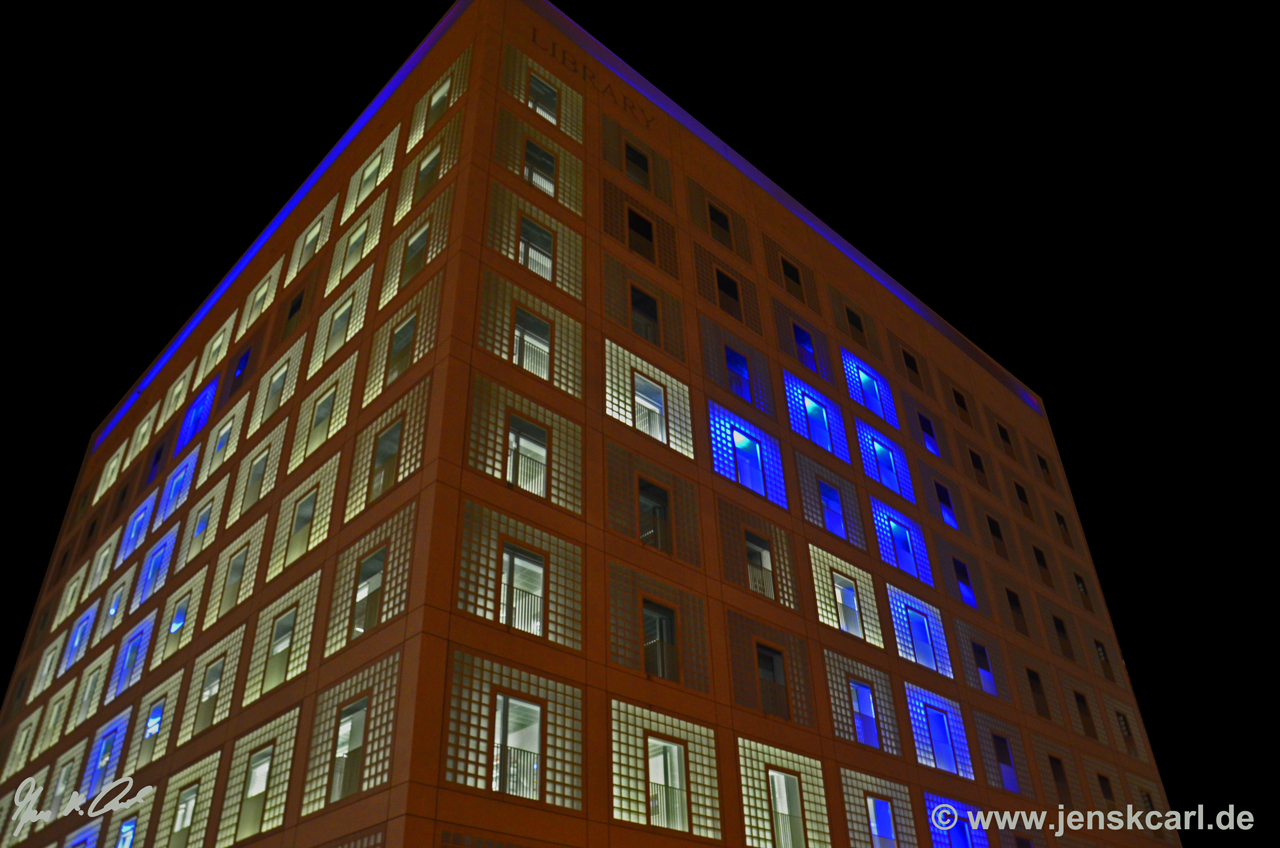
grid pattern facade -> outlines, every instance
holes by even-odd
[[[514,330],[516,304],[526,307],[534,314],[547,320],[552,326],[551,381],[559,388],[575,397],[582,397],[582,324],[539,298],[491,271],[485,268],[478,307],[477,340],[480,346],[505,360],[512,360],[515,341]]]
[[[917,846],[911,800],[911,794],[907,786],[868,774],[841,767],[840,772],[845,808],[848,821],[850,845],[860,848],[881,848],[873,839],[867,804],[868,795],[889,800],[891,804],[894,830],[898,845],[908,848]],[[949,845],[949,841],[938,845]]]
[[[866,542],[859,503],[858,491],[854,483],[828,470],[796,449],[794,454],[802,504],[805,520],[819,527],[825,527],[823,503],[819,481],[836,489],[840,495],[846,541],[858,548],[866,550]]]
[[[725,615],[735,704],[751,709],[761,709],[760,678],[757,654],[757,645],[780,649],[784,658],[784,677],[791,720],[799,724],[811,726],[815,723],[807,646],[803,638],[729,609]]]
[[[436,180],[442,179],[457,163],[460,158],[464,111],[459,110],[445,126],[433,135],[431,139],[403,169],[398,197],[393,217],[393,224],[397,224],[411,211],[414,201],[414,191],[417,175],[424,160],[438,149],[439,162]]]
[[[901,755],[902,751],[896,719],[891,681],[887,673],[828,649],[823,650],[828,679],[833,723],[837,737],[853,742],[859,742],[857,734],[851,696],[850,679],[855,678],[871,685],[876,712],[876,723],[880,751],[893,755]]]
[[[410,236],[420,232],[423,227],[429,227],[422,260],[423,266],[429,266],[445,248],[449,234],[454,186],[451,182],[443,188],[436,197],[393,242],[390,247],[379,296],[379,308],[385,307],[401,289],[409,286],[410,280],[402,278],[406,247]]]
[[[645,360],[610,340],[605,339],[605,409],[607,414],[630,427],[636,426],[634,374],[639,373],[654,381],[663,389],[665,404],[664,412],[666,439],[668,446],[689,458],[694,458],[693,435],[688,386]]]
[[[354,338],[363,328],[366,315],[368,296],[374,268],[370,265],[344,292],[333,304],[319,318],[307,373],[308,380],[315,376],[329,359],[339,353],[346,342]],[[329,343],[334,321],[340,310],[349,310],[347,324],[337,351],[329,352]],[[345,390],[349,400],[350,390],[349,385]],[[318,391],[326,391],[328,387],[323,385]],[[353,365],[355,356],[347,361]],[[305,414],[300,417],[305,420]]]
[[[411,317],[415,318],[415,332],[409,365],[415,364],[435,346],[438,327],[443,271],[435,275],[414,295],[408,300],[375,332],[366,385],[362,401],[362,407],[367,406],[380,395],[386,386],[387,359],[393,333]]]
[[[152,762],[162,757],[166,752],[173,725],[173,719],[177,712],[177,706],[185,671],[181,668],[161,684],[143,695],[139,701],[139,709],[136,715],[130,745],[126,756],[123,774],[132,775],[138,766],[145,727],[149,717],[151,706],[162,699],[164,703],[164,717],[155,736],[151,756]]]
[[[663,287],[650,282],[606,252],[603,257],[603,269],[602,280],[604,300],[604,313],[607,318],[634,331],[632,307],[632,287],[658,301],[659,342],[662,350],[673,358],[682,362],[685,358],[684,321],[682,301]]]
[[[583,143],[583,97],[575,88],[563,82],[554,74],[520,50],[511,45],[506,45],[504,50],[500,84],[503,91],[523,103],[527,103],[531,76],[536,76],[541,82],[554,88],[558,94],[559,107],[556,124],[559,129],[579,143]]]
[[[401,654],[397,652],[372,664],[341,682],[321,692],[316,699],[313,730],[302,797],[302,815],[307,815],[325,806],[333,764],[340,707],[363,694],[369,698],[364,741],[365,753],[359,788],[364,791],[386,783],[390,778],[397,686],[401,670]]]
[[[237,677],[240,653],[247,626],[243,625],[220,640],[196,658],[192,668],[192,674],[185,701],[185,708],[176,743],[179,747],[189,741],[193,734],[201,691],[209,666],[220,659],[224,660],[222,682],[216,696],[217,700],[210,724],[215,725],[228,717],[232,707],[232,683]]]
[[[639,538],[637,482],[641,477],[667,489],[671,497],[670,511],[674,541],[674,557],[696,568],[701,565],[697,491],[694,485],[645,457],[610,442],[606,444],[605,458],[607,487],[607,520],[609,528],[629,538]]]
[[[774,848],[773,827],[773,812],[768,781],[768,769],[775,768],[796,776],[799,781],[806,843],[815,848],[828,848],[831,844],[822,767],[819,761],[786,750],[743,738],[738,738],[738,755],[741,768],[744,822],[746,835],[746,844],[752,848]]]
[[[157,824],[157,834],[171,834],[181,791],[192,784],[198,784],[198,788],[187,841],[188,848],[201,848],[204,844],[205,832],[211,810],[219,764],[222,751],[215,752],[171,776],[165,786]]]
[[[792,430],[807,437],[817,443],[810,425],[810,418],[806,410],[806,398],[823,408],[828,431],[827,438],[830,444],[830,452],[847,463],[851,461],[843,414],[839,405],[789,372],[783,370],[784,390],[787,402]]]
[[[951,746],[958,774],[973,781],[974,775],[963,719],[958,702],[952,700],[909,683],[904,683],[917,761],[928,766],[939,767],[934,754],[934,749],[931,743],[931,728],[926,713],[926,707],[934,708],[946,714]]]
[[[609,626],[610,660],[636,670],[644,669],[642,614],[642,601],[648,598],[669,606],[676,611],[677,616],[680,682],[687,687],[703,692],[711,692],[710,660],[707,645],[707,620],[705,602],[698,595],[680,589],[642,572],[611,561],[609,568]]]
[[[917,655],[912,630],[908,617],[908,609],[918,612],[925,619],[929,640],[938,672],[948,677],[953,677],[951,662],[940,610],[891,585],[885,585],[897,642],[899,655],[905,659],[919,663],[922,659]]]
[[[351,639],[351,619],[354,611],[357,579],[360,563],[371,554],[385,547],[386,553],[382,579],[379,623],[384,623],[405,611],[413,553],[414,530],[417,505],[411,502],[339,554],[329,615],[329,627],[323,652],[326,657],[331,656],[346,646]]]
[[[527,218],[553,233],[554,241],[552,268],[552,279],[557,288],[578,300],[583,298],[583,240],[580,234],[523,198],[501,183],[493,182],[490,196],[490,211],[487,241],[489,247],[514,261],[519,262],[521,219]]]
[[[731,390],[728,375],[729,371],[726,361],[726,348],[730,348],[748,360],[748,382],[751,405],[771,419],[774,415],[774,404],[767,357],[755,346],[749,344],[705,315],[700,315],[700,326],[703,354],[703,372],[706,379],[726,390]]]
[[[809,548],[811,570],[813,574],[817,613],[820,622],[840,630],[840,622],[834,591],[834,575],[838,574],[853,582],[857,596],[859,617],[865,641],[879,648],[884,648],[884,638],[879,618],[873,579],[870,573],[810,543]]]
[[[495,161],[518,176],[525,174],[525,143],[530,141],[554,156],[554,197],[570,211],[581,217],[583,210],[583,165],[580,159],[526,122],[518,118],[500,106],[497,115],[497,135],[495,147]]]
[[[310,494],[315,493],[314,515],[308,533],[307,552],[314,549],[327,539],[341,455],[336,453],[310,476],[282,498],[266,576],[267,581],[274,579],[285,569],[292,528],[295,518],[295,507]]]
[[[464,509],[456,608],[490,621],[496,621],[502,577],[503,540],[511,539],[523,546],[545,555],[546,569],[544,592],[547,605],[546,635],[549,640],[574,650],[581,650],[584,606],[582,565],[583,553],[579,546],[484,506],[468,501]]]
[[[263,515],[259,520],[245,530],[240,536],[224,547],[217,560],[210,596],[211,600],[206,610],[204,625],[204,629],[209,629],[218,619],[221,607],[220,603],[213,603],[212,598],[222,599],[230,570],[230,562],[239,551],[246,550],[246,556],[241,578],[235,600],[236,604],[243,603],[252,594],[256,581],[256,573],[262,557],[265,536],[269,515]]]
[[[872,497],[870,502],[877,543],[881,559],[888,564],[917,577],[930,586],[934,584],[928,553],[921,525],[892,507]],[[913,562],[904,562],[895,542],[891,522],[903,527],[909,535],[911,543],[910,552]]]
[[[611,703],[613,748],[613,814],[615,818],[643,825],[649,822],[649,795],[646,742],[649,734],[681,741],[686,753],[691,815],[691,832],[696,836],[717,840],[721,838],[718,771],[716,763],[715,732],[710,728],[614,699]]]
[[[274,621],[293,607],[297,610],[290,642],[288,664],[283,676],[285,681],[295,678],[306,670],[322,572],[316,571],[262,610],[258,616],[252,652],[250,656],[242,705],[246,706],[261,696],[268,653],[272,646]]]
[[[721,540],[721,560],[722,574],[726,580],[742,587],[750,588],[750,578],[745,549],[746,531],[751,531],[770,543],[771,573],[775,600],[792,609],[798,609],[798,597],[795,562],[790,534],[786,530],[723,498],[718,498],[717,502]]]
[[[477,788],[488,788],[493,755],[490,740],[495,694],[500,690],[527,695],[542,702],[547,729],[545,770],[541,776],[543,800],[548,804],[573,810],[582,810],[582,691],[573,686],[456,650],[453,655],[453,682],[445,770],[445,780]]]
[[[993,735],[998,735],[1007,741],[1020,795],[1029,798],[1036,798],[1025,753],[1025,747],[1019,727],[994,716],[975,710],[973,716],[977,745],[982,758],[984,774],[989,785],[998,789],[1003,789],[1001,770]]]
[[[739,481],[746,473],[739,467],[736,455],[734,431],[738,431],[755,441],[758,447],[759,461],[762,468],[764,495],[772,502],[785,509],[787,505],[786,487],[780,448],[777,439],[713,401],[708,401],[713,463],[716,472],[732,480]]]
[[[272,748],[265,800],[261,816],[261,832],[273,829],[283,823],[285,812],[285,803],[289,785],[300,710],[296,708],[236,741],[230,760],[230,771],[223,802],[221,819],[214,848],[227,848],[236,841],[236,832],[250,758],[253,753],[270,744]]]
[[[375,447],[378,437],[398,420],[402,420],[399,457],[396,468],[396,483],[402,482],[417,473],[421,468],[432,377],[429,373],[388,406],[386,410],[356,437],[352,470],[350,477],[344,521],[350,521],[368,506]]]

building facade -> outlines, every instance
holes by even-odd
[[[929,815],[938,805],[987,810],[1165,809],[1166,799],[1040,399],[559,12],[536,0],[459,1],[99,430],[90,444],[0,716],[0,848],[103,848],[706,845],[772,848],[1178,844],[1174,834],[938,829]],[[93,796],[122,775],[156,791],[128,809],[18,824],[19,807],[59,810],[76,791]]]

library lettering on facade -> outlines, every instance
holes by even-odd
[[[537,0],[460,0],[138,384],[93,433],[0,716],[0,848],[127,848],[727,845],[769,848],[1104,845],[1045,832],[940,830],[929,815],[941,803],[963,810],[1164,809],[1167,802],[1040,399],[557,10]],[[27,777],[39,793],[33,808],[59,810],[76,791],[92,797],[122,775],[156,790],[140,804],[101,816],[14,823]],[[1105,845],[1150,845],[1152,832],[1107,832]]]

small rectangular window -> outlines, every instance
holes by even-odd
[[[165,699],[161,698],[152,705],[145,722],[143,735],[137,764],[139,767],[149,764],[152,760],[158,735],[162,727],[165,709]]]
[[[175,607],[169,626],[163,657],[166,659],[174,654],[179,646],[181,634],[186,625],[192,594],[188,593],[180,599]]]
[[[825,529],[843,539],[847,539],[841,496],[839,491],[833,486],[821,480],[818,480],[819,495],[822,505],[824,525]]]
[[[642,604],[645,668],[647,674],[673,681],[679,681],[679,665],[676,638],[674,610],[647,600]]]
[[[918,388],[923,389],[922,379],[918,363],[915,357],[907,351],[903,349],[902,353],[903,363],[907,371],[909,381]]]
[[[356,702],[345,707],[339,712],[337,740],[330,793],[331,802],[350,796],[360,790],[360,779],[364,761],[364,747],[368,702],[368,698],[362,698]]]
[[[1050,755],[1048,758],[1059,802],[1069,808],[1073,807],[1073,803],[1068,779],[1063,761],[1057,757]]]
[[[514,336],[512,348],[512,361],[527,371],[543,379],[548,379],[550,371],[549,367],[551,324],[520,307],[516,307],[514,323]]]
[[[303,267],[314,257],[317,250],[322,229],[323,221],[318,221],[314,225],[306,234],[304,238],[297,266],[300,270]]]
[[[372,462],[369,500],[373,501],[392,488],[397,481],[403,420],[397,420],[394,424],[378,435],[375,441]]]
[[[809,439],[824,450],[833,451],[833,448],[827,414],[826,406],[805,393],[802,397],[807,427],[807,435]]]
[[[449,96],[451,88],[451,78],[444,80],[430,96],[429,110],[424,123],[424,130],[434,125],[443,115],[447,110],[450,104]]]
[[[263,692],[270,691],[285,681],[290,657],[298,608],[294,607],[278,617],[273,622],[266,666],[262,688]]]
[[[1037,455],[1038,464],[1041,472],[1042,478],[1046,484],[1052,488],[1054,486],[1053,479],[1048,462],[1042,455]]]
[[[650,190],[650,165],[648,156],[629,143],[624,142],[625,156],[624,155],[626,173],[630,179],[647,190]]]
[[[366,220],[359,225],[348,237],[346,250],[341,275],[344,276],[354,269],[363,257],[365,244],[367,239],[370,223]]]
[[[306,454],[309,455],[321,446],[329,436],[337,390],[336,386],[324,395],[316,404],[313,413],[306,450]]]
[[[175,817],[173,829],[167,844],[171,846],[185,845],[190,832],[197,801],[199,785],[195,784],[181,790],[175,812]]]
[[[972,426],[972,422],[966,399],[964,395],[959,391],[953,388],[952,392],[958,415],[965,423]]]
[[[919,577],[911,534],[907,526],[891,518],[888,523],[894,550],[896,565],[899,569],[914,576]]]
[[[782,273],[788,293],[795,298],[803,302],[805,301],[804,292],[799,269],[785,258],[781,258],[781,263]]]
[[[218,658],[206,668],[201,687],[194,726],[194,732],[198,733],[212,725],[218,698],[226,658]]]
[[[815,349],[811,333],[797,325],[793,324],[793,333],[797,359],[807,368],[817,373],[818,369],[815,354]]]
[[[496,699],[493,737],[494,743],[491,790],[539,801],[539,783],[541,740],[541,705],[499,693]]]
[[[1019,794],[1020,788],[1016,770],[1013,759],[1011,747],[1007,738],[992,733],[992,740],[1001,776],[1002,786],[1007,791]]]
[[[970,573],[967,564],[953,557],[953,567],[961,600],[968,605],[976,609],[977,607],[976,596],[973,587]]]
[[[405,246],[398,288],[403,289],[413,277],[424,268],[426,263],[430,238],[430,221],[408,237]]]
[[[856,588],[854,582],[841,574],[833,573],[833,579],[837,616],[841,630],[863,639],[863,632]]]
[[[1095,648],[1104,676],[1108,681],[1115,682],[1114,672],[1108,658],[1107,652],[1104,645],[1101,641],[1095,640]]]
[[[383,576],[388,548],[383,547],[362,559],[358,564],[355,601],[353,610],[351,639],[355,639],[378,624],[381,607]]]
[[[1065,623],[1061,618],[1054,616],[1052,618],[1056,637],[1058,641],[1059,649],[1063,656],[1067,659],[1074,660],[1074,655],[1072,647]]]
[[[935,767],[953,773],[958,773],[954,748],[952,743],[950,725],[951,718],[943,711],[929,705],[924,705],[931,746]]]
[[[869,825],[871,833],[871,845],[875,848],[897,848],[896,837],[894,829],[891,802],[885,799],[867,795],[866,800]]]
[[[1029,635],[1025,615],[1018,594],[1011,590],[1006,589],[1006,597],[1015,626],[1018,632],[1024,635]]]
[[[1074,577],[1078,593],[1080,597],[1082,604],[1086,610],[1092,612],[1093,608],[1087,586],[1083,578],[1080,574],[1076,573]]]
[[[758,440],[736,428],[732,428],[731,433],[736,472],[738,482],[760,495],[766,495],[766,490],[763,469],[762,454]]]
[[[518,261],[534,273],[548,280],[552,280],[553,266],[553,250],[554,240],[551,232],[526,217],[522,217],[520,223],[520,239]]]
[[[525,151],[524,178],[538,189],[553,197],[556,195],[556,161],[555,156],[530,140],[526,140]]]
[[[1046,694],[1040,674],[1029,667],[1026,671],[1036,713],[1041,717],[1051,720],[1051,713]]]
[[[385,385],[389,385],[412,365],[413,349],[413,342],[415,337],[417,317],[415,313],[401,323],[393,332],[389,348],[386,372]]]
[[[795,775],[770,769],[767,773],[770,789],[770,798],[773,818],[774,848],[806,848],[805,825],[801,801],[799,780]]]
[[[418,169],[416,173],[412,203],[416,204],[420,200],[435,186],[439,177],[441,161],[441,147],[437,145],[419,161]]]
[[[878,730],[873,695],[873,690],[870,684],[856,680],[850,680],[855,730],[858,741],[871,747],[879,748]]]
[[[300,500],[294,508],[292,524],[285,557],[285,565],[289,565],[300,557],[309,549],[311,532],[319,492],[313,490]]]
[[[988,528],[993,547],[998,555],[1008,560],[1008,554],[1007,549],[1000,524],[992,517],[988,515],[987,520]]]
[[[356,207],[362,204],[372,193],[377,185],[384,153],[380,150],[363,170],[361,177],[357,195]]]
[[[937,439],[932,421],[922,414],[918,414],[919,423],[921,428],[924,444],[927,450],[934,455],[940,457],[939,449]]]
[[[553,124],[558,124],[558,89],[536,76],[530,74],[527,104],[540,116]]]
[[[768,540],[749,531],[745,531],[745,551],[746,555],[749,587],[753,591],[773,599],[775,594],[772,566],[772,554],[771,545]]]
[[[994,696],[998,695],[993,671],[986,647],[976,642],[971,643],[976,668],[983,691]]]
[[[685,746],[670,741],[650,737],[647,742],[649,812],[648,816],[649,824],[684,832],[688,831],[688,804],[685,786]]]
[[[1046,585],[1050,587],[1054,586],[1053,579],[1044,552],[1036,546],[1032,546],[1033,555],[1036,562],[1038,571],[1042,581]]]
[[[247,560],[248,548],[245,547],[234,554],[231,558],[220,604],[219,615],[224,615],[237,603],[244,571]]]
[[[502,562],[502,604],[498,621],[515,629],[538,636],[543,633],[543,616],[545,563],[542,557],[508,543],[503,545]]]
[[[742,312],[737,281],[717,269],[716,276],[718,304],[721,310],[738,320],[742,321]]]
[[[1087,698],[1081,692],[1074,692],[1074,698],[1079,718],[1081,722],[1083,733],[1087,736],[1096,740],[1098,737]]]
[[[914,661],[926,667],[936,671],[937,665],[927,616],[914,608],[908,607],[905,610],[913,652]]]
[[[667,440],[667,430],[665,392],[662,386],[637,372],[633,374],[633,409],[635,425],[638,430],[665,444]]]
[[[654,243],[654,229],[651,221],[632,210],[628,208],[628,244],[631,250],[651,262],[655,262]]]
[[[236,841],[246,839],[258,834],[261,830],[267,792],[267,785],[271,767],[273,746],[269,746],[252,754],[247,767],[244,796],[241,803],[236,832]]]
[[[669,553],[671,549],[669,506],[669,494],[667,490],[641,478],[638,483],[639,532],[641,543]]]
[[[790,716],[788,704],[783,655],[779,651],[761,646],[757,646],[757,658],[762,708],[765,714],[789,720]]]
[[[547,464],[547,431],[541,427],[512,414],[508,434],[508,458],[507,479],[509,483],[539,497],[546,497]]]
[[[630,286],[631,330],[653,344],[660,344],[659,308],[657,299],[636,286]]]
[[[958,525],[955,514],[950,492],[948,488],[935,481],[935,488],[938,499],[941,517],[946,524],[954,529],[958,529]]]
[[[354,298],[350,298],[337,308],[332,317],[325,349],[325,359],[332,357],[342,346],[346,341],[354,304]]]
[[[280,406],[283,396],[289,371],[289,365],[287,364],[273,375],[268,385],[262,420],[268,419]]]
[[[747,358],[742,354],[730,347],[725,346],[726,373],[729,389],[735,394],[747,402],[752,402],[749,365]]]
[[[851,308],[846,307],[845,312],[846,321],[850,334],[856,342],[865,348],[867,344],[863,320],[861,316]]]
[[[731,250],[734,248],[731,225],[729,215],[712,203],[708,202],[708,216],[710,233],[716,240]]]
[[[1055,511],[1055,517],[1063,542],[1070,548],[1074,547],[1065,517],[1059,512]]]

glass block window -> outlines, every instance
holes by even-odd
[[[505,50],[500,84],[503,90],[521,102],[526,102],[538,115],[556,126],[579,143],[583,143],[583,129],[582,124],[583,96],[515,47],[508,45]]]
[[[887,583],[886,588],[893,620],[899,655],[906,659],[918,663],[949,677],[954,677],[939,609],[924,602]]]
[[[152,655],[150,670],[154,671],[167,658],[188,645],[194,637],[203,590],[208,570],[207,566],[201,568],[185,582],[169,594],[160,621],[161,632],[158,636],[157,648]]]
[[[483,275],[478,321],[477,340],[479,345],[505,360],[515,362],[526,370],[551,381],[559,388],[576,397],[582,397],[582,324],[543,300],[485,268]],[[517,334],[518,326],[517,312],[520,308],[550,324],[548,344],[545,351],[531,349],[531,341]]]
[[[320,316],[316,329],[316,335],[306,377],[310,379],[323,368],[324,363],[340,353],[343,346],[364,328],[369,290],[373,275],[373,267],[369,266]]]
[[[224,475],[213,488],[197,501],[189,511],[184,525],[174,571],[179,571],[203,552],[211,548],[215,541],[230,480],[230,475]]]
[[[42,807],[54,811],[55,815],[59,813],[77,787],[77,779],[80,774],[80,766],[88,747],[88,738],[82,738],[74,745],[62,753],[56,760],[50,773],[51,783],[47,788],[49,792],[42,796]],[[7,824],[4,834],[0,834],[0,838],[13,833],[12,819],[6,817],[2,819]],[[37,823],[37,829],[43,829],[44,823]],[[0,811],[3,811],[3,802],[0,802]]]
[[[193,400],[184,416],[175,445],[174,454],[180,453],[183,448],[201,431],[208,422],[217,390],[219,380],[215,377]]]
[[[413,116],[408,129],[406,141],[406,151],[411,151],[422,140],[426,133],[465,93],[468,85],[471,56],[471,48],[469,44],[441,76],[426,92],[415,106]]]
[[[398,198],[393,215],[393,225],[398,224],[412,210],[413,206],[428,195],[434,188],[457,163],[460,155],[464,110],[459,110],[419,151],[402,169]]]
[[[739,737],[738,753],[742,779],[742,790],[745,833],[745,844],[751,848],[776,848],[787,843],[775,840],[775,807],[769,779],[770,771],[789,773],[797,777],[803,820],[803,834],[807,848],[830,848],[831,842],[821,761]]]
[[[272,549],[268,562],[267,581],[274,579],[290,564],[305,553],[319,547],[328,536],[341,453],[337,453],[322,466],[281,499]],[[308,502],[312,509],[308,525],[302,526]]]
[[[175,525],[155,544],[147,552],[143,557],[140,566],[139,578],[129,610],[133,612],[164,586],[176,543],[179,526]]]
[[[115,565],[119,566],[142,544],[148,530],[151,515],[156,503],[157,492],[152,492],[144,501],[130,516],[124,526],[124,532]]]
[[[92,800],[104,787],[115,779],[132,708],[128,708],[97,729],[90,744],[84,772],[78,790]]]
[[[887,673],[828,649],[823,649],[835,734],[839,738],[876,747],[888,754],[901,755],[902,751],[890,678]],[[870,688],[871,705],[858,703],[859,692],[853,687],[853,683]]]
[[[492,687],[499,687],[540,700],[544,706],[542,719],[547,725],[540,783],[544,801],[553,806],[579,811],[583,808],[582,717],[583,699],[581,689],[486,659],[455,651],[452,658],[452,691],[445,768],[445,781],[488,790],[493,759],[489,742],[493,721]]]
[[[903,448],[859,419],[855,419],[857,435],[865,474],[912,503],[916,503],[915,495],[906,454]],[[954,515],[949,523],[955,527]]]
[[[761,689],[762,675],[758,650],[762,647],[775,655],[771,682],[785,685],[785,710],[796,724],[814,726],[815,720],[806,640],[792,633],[729,609],[726,613],[734,703],[750,710],[770,710]],[[780,654],[784,668],[778,669],[776,659]],[[779,670],[783,679],[777,679]]]
[[[171,385],[164,399],[160,414],[156,424],[157,429],[162,428],[167,421],[178,411],[185,399],[195,370],[196,361],[192,360]]]
[[[880,556],[883,561],[921,580],[932,587],[934,583],[922,529],[920,524],[873,497],[871,503],[873,520]]]
[[[525,264],[520,260],[521,237],[521,221],[528,221],[553,234],[553,246],[549,279],[559,288],[576,299],[582,299],[583,271],[583,241],[581,235],[498,182],[493,182],[491,192],[487,242],[490,247],[515,262]]]
[[[721,475],[737,481],[785,509],[787,505],[785,482],[779,444],[776,439],[713,401],[708,400],[714,470]]]
[[[309,224],[299,232],[294,245],[283,285],[288,286],[302,268],[306,267],[311,260],[329,240],[334,221],[339,195],[335,194],[318,216]]]
[[[527,178],[526,163],[526,144],[531,140],[536,150],[554,158],[549,165],[554,183],[550,192],[536,181],[538,187],[552,195],[569,210],[578,215],[583,214],[583,165],[582,160],[529,124],[499,106],[496,125],[496,141],[493,155],[496,163],[519,176]]]
[[[375,607],[368,619],[376,623],[385,623],[404,611],[412,556],[413,532],[416,503],[411,502],[339,554],[324,655],[331,656],[345,646],[353,638],[352,621],[359,593],[358,573],[370,556],[379,555],[382,568],[376,596],[372,601]]]
[[[96,551],[81,594],[80,601],[87,600],[94,591],[106,580],[109,575],[114,557],[123,532],[123,527],[118,527],[110,536]]]
[[[841,347],[841,351],[849,397],[896,429],[899,425],[891,390],[887,379],[861,359]]]
[[[96,504],[101,497],[115,482],[123,465],[127,443],[127,439],[109,458],[101,473],[92,502]]]
[[[202,845],[211,809],[221,752],[216,751],[209,756],[170,776],[161,795],[157,791],[157,796],[162,798],[156,829],[157,835],[168,835],[171,843],[174,835],[186,831],[186,844],[193,847]]]
[[[367,407],[397,377],[419,361],[435,346],[438,328],[439,307],[443,276],[440,271],[401,305],[388,321],[375,331],[367,380],[361,405]]]
[[[133,728],[122,774],[131,775],[140,767],[160,760],[168,748],[185,670],[181,668],[162,683],[144,694],[138,701],[138,710],[133,721]],[[147,750],[144,758],[142,750],[145,741]]]
[[[247,706],[258,699],[269,681],[265,677],[270,655],[274,656],[279,647],[277,635],[273,626],[284,614],[295,610],[286,650],[288,654],[287,664],[281,671],[283,682],[295,678],[306,670],[322,571],[317,571],[262,609],[258,617],[252,652],[250,656],[242,706]]]
[[[74,677],[69,679],[65,686],[51,697],[46,708],[43,729],[35,738],[31,756],[36,757],[56,744],[61,738],[68,714],[74,701],[72,697],[77,684]]]
[[[829,531],[859,548],[865,549],[866,545],[856,487],[846,479],[830,471],[797,450],[794,454],[796,463],[805,520]]]
[[[784,369],[783,374],[791,427],[793,431],[805,437],[822,449],[832,453],[845,462],[850,462],[850,458],[843,414],[840,406]]]
[[[718,777],[714,731],[710,728],[613,699],[611,703],[613,750],[613,815],[615,819],[641,824],[651,824],[655,804],[661,800],[664,813],[667,807],[683,805],[692,812],[689,826],[677,828],[701,837],[721,839]],[[655,788],[652,771],[648,766],[650,734],[683,742],[686,774]]]
[[[868,774],[841,767],[840,771],[843,798],[848,822],[850,844],[856,848],[915,848],[919,845],[915,832],[910,790],[907,786]],[[886,833],[891,827],[894,841],[885,842]],[[939,848],[950,843],[937,843]]]
[[[6,780],[25,766],[43,714],[43,705],[25,718],[19,725],[10,748],[1,779]]]
[[[145,619],[136,625],[121,638],[119,650],[103,700],[104,704],[109,703],[128,688],[139,680],[143,671],[157,613],[154,609]]]
[[[629,426],[634,426],[662,441],[690,459],[694,458],[691,416],[688,386],[645,360],[606,338],[605,345],[606,413]],[[643,377],[647,385],[656,385],[660,390],[657,402],[642,403],[636,394],[641,391],[636,385],[636,374]]]
[[[610,661],[638,671],[645,669],[645,636],[642,626],[641,607],[644,599],[650,599],[677,611],[677,631],[675,635],[679,681],[682,685],[701,692],[711,692],[710,660],[708,645],[706,605],[704,599],[698,594],[686,591],[642,572],[614,562],[609,562],[609,583]]]
[[[548,640],[575,650],[581,649],[583,609],[582,568],[583,553],[580,547],[518,520],[467,500],[464,510],[457,603],[457,608],[490,621],[498,620],[501,603],[503,540],[510,540],[542,557],[545,565],[541,615],[542,626]]]
[[[359,351],[354,351],[343,364],[315,384],[314,389],[299,406],[298,419],[288,465],[288,472],[292,472],[309,456],[317,451],[330,439],[340,432],[347,422]]]
[[[202,486],[215,471],[236,452],[240,445],[241,434],[251,394],[246,392],[227,414],[217,421],[211,429],[203,451],[203,459],[197,479],[197,487]]]
[[[581,426],[521,396],[477,372],[474,378],[467,463],[476,470],[504,481],[508,448],[508,410],[540,424],[550,430],[550,444],[548,450],[549,496],[551,503],[577,513],[581,512],[582,467]]]
[[[241,830],[249,830],[248,836],[278,827],[283,823],[300,710],[296,708],[236,740],[232,754],[215,848],[227,848],[244,837]],[[250,769],[251,757],[270,745],[270,757],[264,786],[256,787],[252,785],[255,778],[261,779],[261,771],[251,775]],[[258,820],[256,829],[242,827],[244,805],[261,805],[261,810],[254,810]],[[260,794],[266,796],[255,804],[255,797]]]
[[[863,639],[877,647],[885,647],[876,603],[873,580],[868,572],[810,543],[809,550],[819,620],[825,624]],[[853,630],[849,611],[840,609],[855,604],[858,628]]]
[[[214,725],[226,719],[230,712],[232,704],[232,695],[239,668],[239,659],[247,625],[243,625],[209,647],[195,659],[185,702],[185,709],[177,738],[177,746],[185,744],[194,734],[197,715],[202,703],[211,699],[215,701],[209,724]],[[209,669],[220,663],[222,670],[220,677],[216,677],[211,694]]]
[[[949,771],[972,781],[974,776],[963,719],[957,702],[909,683],[904,682],[917,761],[921,764]]]
[[[98,603],[96,602],[79,615],[70,629],[58,675],[59,677],[83,657],[88,647],[97,611]]]
[[[206,608],[204,628],[208,629],[217,619],[250,596],[255,584],[258,567],[261,560],[268,515],[264,515],[238,537],[223,547],[218,557],[210,593],[210,601]]]
[[[449,183],[436,197],[401,233],[391,244],[388,250],[377,306],[381,309],[394,298],[397,293],[409,286],[413,278],[436,259],[446,246],[449,234],[454,186]]]
[[[302,359],[306,341],[307,333],[302,333],[286,353],[277,359],[270,368],[265,370],[259,382],[251,416],[246,431],[246,437],[252,437],[264,422],[289,401],[295,392],[303,365]]]

